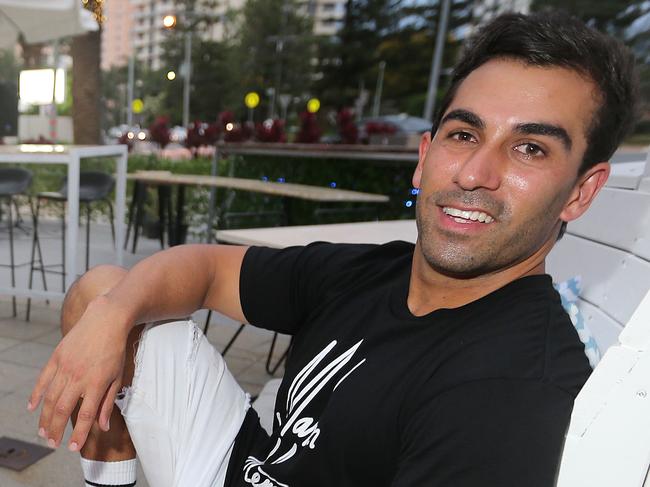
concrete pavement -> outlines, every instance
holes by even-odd
[[[31,322],[24,321],[25,298],[18,299],[18,318],[12,318],[11,297],[0,295],[0,435],[35,443],[44,444],[37,434],[38,415],[27,412],[26,405],[27,399],[41,368],[46,362],[59,340],[59,323],[60,303],[33,302]],[[78,456],[69,452],[64,448],[60,448],[21,472],[0,468],[0,487],[83,486]],[[247,326],[226,356],[230,370],[247,392],[255,396],[270,377],[263,368],[273,333]],[[108,225],[92,223],[91,265],[112,262],[112,241]],[[46,264],[60,262],[60,237],[57,220],[43,224],[41,235]],[[214,316],[207,337],[220,351],[239,326],[225,316]],[[24,263],[28,260],[31,247],[31,231],[28,224],[25,232],[16,231],[17,262]],[[126,265],[130,266],[159,249],[158,241],[141,238],[137,255],[126,253]],[[0,226],[0,262],[9,263],[9,252],[6,227]],[[18,271],[18,284],[27,284],[28,266],[24,265]],[[79,266],[83,265],[84,256],[83,243],[85,228],[80,229]],[[60,276],[48,276],[48,286],[53,289],[60,289]],[[275,356],[281,354],[288,343],[288,337],[281,337]],[[0,269],[0,283],[9,284],[9,269]],[[202,325],[205,319],[206,311],[198,311],[193,318]],[[144,476],[140,472],[138,486],[147,486]],[[40,275],[35,275],[35,283],[40,283]]]

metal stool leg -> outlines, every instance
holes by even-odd
[[[124,249],[126,250],[128,246],[128,242],[130,237],[130,233],[134,222],[137,200],[139,191],[139,182],[135,180],[131,202],[129,208],[129,215],[124,243]]]
[[[232,346],[246,326],[246,324],[240,324],[239,328],[238,329],[227,344],[226,345],[221,353],[222,356],[225,356],[226,354]]]
[[[278,335],[277,331],[274,334],[267,358],[266,365],[266,370],[268,374],[273,375],[281,365],[287,358],[292,346],[293,342],[293,337],[292,337],[289,345],[283,354],[280,358],[275,365],[271,366],[272,357],[275,347]]]
[[[132,253],[135,253],[137,248],[138,234],[143,225],[144,208],[144,204],[146,193],[146,187],[144,184],[140,184],[137,199],[135,211],[135,216],[134,233],[132,249]]]
[[[166,194],[164,186],[158,185],[157,189],[158,201],[159,230],[159,237],[161,249],[164,249],[164,240],[166,216],[165,214],[166,208]]]
[[[212,310],[208,310],[208,311],[205,323],[204,322],[203,334],[206,335],[208,330],[211,318],[212,312]]]
[[[232,346],[236,340],[243,330],[246,324],[240,324],[239,328],[231,338],[224,348],[221,353],[222,357],[224,357]],[[203,330],[204,335],[207,335],[207,333],[209,326],[212,313],[212,310],[209,310],[206,319]]]
[[[32,213],[33,229],[32,247],[31,251],[30,268],[28,288],[31,290],[33,285],[33,274],[35,270],[36,252],[38,252],[38,260],[41,273],[44,291],[47,291],[47,285],[43,258],[38,231],[40,207],[40,200],[38,197],[35,210],[30,199],[30,208]],[[30,321],[31,303],[31,298],[28,298],[27,302],[26,317],[26,321]]]
[[[32,209],[33,227],[33,232],[31,252],[30,265],[29,277],[28,284],[28,289],[31,291],[33,283],[33,275],[35,268],[34,264],[35,262],[36,242],[38,238],[37,232],[38,224],[38,220],[33,208]],[[27,302],[27,306],[25,320],[28,321],[30,320],[31,303],[31,298],[28,298]],[[38,209],[35,211],[38,212]],[[42,261],[41,264],[42,267]]]
[[[10,257],[11,279],[12,287],[15,287],[15,258],[14,253],[13,230],[13,198],[10,197],[8,201],[8,221],[9,229],[10,251]],[[12,295],[12,300],[13,316],[17,317],[16,297]]]
[[[89,262],[90,240],[90,223],[91,211],[90,204],[86,202],[86,238],[85,261],[85,270],[88,271],[89,269]]]
[[[66,288],[66,262],[65,258],[66,254],[66,232],[65,209],[65,204],[64,202],[62,210],[61,222],[62,234],[62,292],[65,292]]]
[[[107,200],[109,211],[111,229],[112,237],[114,245],[116,245],[116,238],[114,220],[114,212],[112,202],[109,200]]]

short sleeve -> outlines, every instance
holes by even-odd
[[[370,247],[366,245],[347,245],[318,242],[302,247],[291,247],[283,249],[274,249],[263,247],[252,247],[247,250],[242,265],[240,276],[240,298],[243,312],[248,322],[256,326],[288,334],[295,334],[308,315],[324,298],[325,294],[340,285],[342,270],[349,268],[350,262]]]
[[[511,487],[553,487],[573,403],[573,396],[552,385],[531,380],[483,380],[459,386],[440,395],[423,407],[409,419],[403,434],[399,466],[391,487],[483,487],[488,486]]]

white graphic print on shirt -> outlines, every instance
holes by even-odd
[[[351,368],[331,387],[335,377],[348,366],[363,340],[359,342],[328,363],[323,361],[336,345],[338,341],[334,340],[308,363],[295,377],[287,393],[286,417],[282,418],[280,414],[275,412],[280,430],[278,439],[274,447],[263,461],[250,455],[244,465],[244,480],[254,487],[290,487],[273,478],[262,469],[264,465],[274,465],[283,463],[289,460],[302,448],[314,449],[320,433],[318,418],[300,416],[305,408],[320,394],[333,393],[344,380],[355,370],[365,362],[364,358]]]

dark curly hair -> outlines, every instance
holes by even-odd
[[[609,160],[622,140],[633,127],[637,115],[638,77],[632,52],[619,41],[585,25],[582,21],[563,12],[553,11],[545,11],[529,15],[515,14],[502,14],[478,30],[470,40],[453,72],[451,84],[434,119],[432,134],[436,132],[442,117],[452,101],[459,86],[469,74],[491,59],[499,58],[514,59],[532,66],[566,68],[577,72],[593,81],[599,89],[600,105],[595,114],[587,135],[588,146],[579,169],[579,175],[597,163]]]

